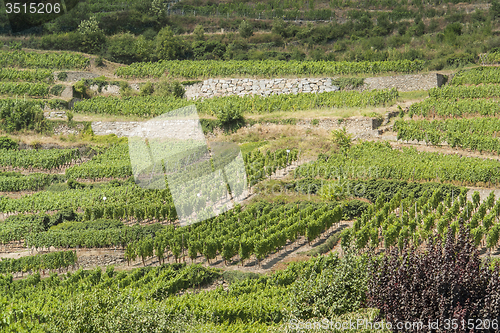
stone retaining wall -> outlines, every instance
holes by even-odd
[[[380,77],[365,78],[364,82],[365,84],[364,88],[369,90],[376,89],[384,89],[395,88],[399,91],[404,92],[420,90],[427,90],[432,88],[439,87],[444,84],[444,79],[443,75],[435,73],[431,73],[427,74],[401,75],[394,76]]]
[[[176,122],[168,122],[156,121],[152,123],[131,121],[129,122],[93,122],[91,125],[94,134],[101,135],[116,134],[118,137],[129,136],[134,132],[138,125],[142,124],[141,132],[148,132],[148,128],[155,132],[161,127],[164,133],[169,133],[171,137],[174,137],[183,139],[190,138],[202,140],[204,138],[198,137],[200,128],[196,128],[194,120],[176,120]],[[350,132],[355,133],[376,130],[381,124],[383,119],[363,117],[340,119],[335,118],[327,119],[319,119],[317,123],[313,125],[313,120],[309,119],[303,119],[298,121],[295,126],[310,128],[319,128],[329,130],[345,128]],[[256,125],[259,126],[266,125],[266,123]]]
[[[283,78],[271,79],[210,79],[186,87],[186,98],[189,99],[236,95],[240,96],[249,95],[255,95],[266,96],[278,94],[285,94],[307,92],[326,92],[339,90],[339,88],[331,84],[331,78],[326,78],[316,79],[312,78],[296,79],[287,79]]]
[[[254,95],[267,96],[277,94],[285,94],[307,92],[319,92],[336,91],[340,89],[332,84],[332,78],[326,78],[316,79],[312,78],[294,79],[279,78],[275,79],[230,79],[209,79],[186,87],[186,98],[189,99],[236,95],[240,96],[249,95]],[[431,88],[438,87],[444,84],[444,79],[443,75],[436,73],[431,73],[427,74],[423,74],[403,75],[367,78],[364,80],[365,84],[361,90],[384,89],[395,88],[402,92],[420,90],[427,90]]]
[[[155,137],[155,134],[159,134],[162,137],[167,137],[183,139],[189,139],[204,140],[202,132],[201,126],[197,120],[183,119],[178,119],[174,120],[152,120],[144,122],[131,121],[129,122],[92,122],[91,126],[95,135],[103,135],[114,134],[119,137],[128,136]]]
[[[83,79],[93,79],[99,77],[100,75],[88,72],[77,72],[69,71],[65,73],[67,73],[67,78],[64,80],[70,82],[75,82],[79,81]],[[57,80],[57,74],[60,72],[55,72],[54,75],[54,80]]]

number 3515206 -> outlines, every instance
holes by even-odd
[[[53,4],[51,3],[14,3],[6,2],[5,4],[7,15],[12,13],[17,14],[21,13],[26,14],[43,14],[60,13],[61,9],[61,5],[58,3]]]

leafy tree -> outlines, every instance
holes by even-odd
[[[247,38],[253,35],[253,29],[252,25],[245,20],[243,20],[239,26],[239,33],[242,38]]]
[[[130,64],[133,62],[139,61],[143,60],[137,57],[137,51],[135,47],[136,38],[130,33],[125,33],[110,37],[108,40],[107,53],[107,59],[117,62],[126,64]]]
[[[340,149],[347,157],[347,152],[351,146],[352,142],[352,134],[348,133],[345,127],[344,127],[340,130],[336,130],[332,131],[331,136],[332,134],[332,140]]]
[[[9,133],[26,129],[40,132],[46,129],[47,123],[40,108],[28,101],[18,100],[13,100],[0,106],[0,128]]]
[[[103,30],[99,28],[97,20],[95,16],[91,16],[89,20],[82,20],[79,26],[77,31],[82,37],[80,50],[83,52],[92,53],[98,53],[102,48],[106,41],[105,36]]]
[[[193,34],[194,34],[196,42],[197,41],[203,41],[205,40],[204,29],[202,25],[197,25],[194,30]]]
[[[181,56],[182,50],[182,46],[180,40],[176,37],[174,35],[172,31],[169,26],[161,29],[158,34],[156,38],[156,55],[158,59],[163,60],[172,60],[177,59]]]
[[[445,243],[438,237],[429,238],[426,251],[417,250],[415,246],[407,246],[401,251],[396,250],[378,259],[372,260],[369,266],[371,277],[368,289],[368,306],[380,309],[379,318],[390,322],[422,322],[426,324],[430,321],[443,323],[448,319],[454,319],[460,323],[464,320],[467,324],[469,319],[477,320],[500,317],[500,309],[497,305],[500,300],[500,296],[498,292],[500,285],[500,269],[497,263],[493,270],[489,266],[489,262],[482,263],[481,259],[467,228],[463,227],[463,221],[459,226],[459,230],[457,238],[453,233],[452,228],[449,228]],[[442,327],[432,332],[451,332]],[[469,331],[460,327],[458,332],[464,332]]]

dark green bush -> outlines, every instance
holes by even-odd
[[[10,138],[6,136],[1,136],[0,139],[0,149],[5,149],[14,150],[18,149],[18,145],[17,142]]]

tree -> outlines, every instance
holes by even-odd
[[[202,25],[197,25],[194,30],[193,34],[194,34],[196,42],[197,41],[203,41],[205,40],[204,29]]]
[[[348,151],[352,143],[352,134],[347,133],[345,126],[344,128],[343,126],[342,130],[336,130],[332,131],[332,141],[340,148],[341,152],[342,152],[347,155],[347,151]]]
[[[242,38],[247,38],[253,35],[253,29],[252,25],[245,20],[243,20],[240,25],[239,28],[239,33]]]
[[[379,317],[375,320],[383,319],[389,322],[421,322],[425,324],[431,321],[444,322],[448,319],[453,319],[458,322],[491,318],[498,318],[500,314],[500,308],[496,305],[500,300],[498,290],[500,283],[500,277],[498,264],[491,268],[488,261],[483,263],[468,231],[464,226],[462,221],[459,226],[458,236],[449,228],[445,243],[439,237],[429,238],[427,249],[423,251],[415,246],[407,246],[401,251],[396,250],[379,259],[375,259],[370,262],[369,269],[371,277],[368,290],[368,306],[380,309]],[[465,327],[460,327],[457,332],[468,332]],[[437,329],[432,332],[447,332],[452,330]]]
[[[105,36],[103,30],[99,28],[97,20],[95,16],[91,16],[88,20],[82,20],[79,26],[77,31],[82,37],[80,51],[90,53],[98,53],[102,48],[106,41]]]
[[[180,40],[176,37],[174,35],[171,29],[167,25],[167,27],[161,29],[158,34],[156,38],[156,55],[158,59],[163,60],[173,60],[178,58],[181,54],[181,49],[182,49]]]

